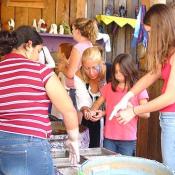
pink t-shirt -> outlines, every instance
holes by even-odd
[[[166,91],[167,85],[169,78],[169,77],[171,70],[171,64],[169,62],[170,60],[168,62],[168,63],[167,63],[163,66],[161,71],[162,75],[162,78],[164,81],[162,89],[162,94]],[[175,112],[175,103],[172,104],[160,110],[162,112]]]
[[[111,87],[111,83],[109,83],[102,87],[100,91],[102,96],[105,98],[106,103],[106,118],[104,132],[104,137],[109,139],[120,140],[136,140],[137,138],[136,134],[137,132],[137,123],[138,117],[133,118],[130,122],[124,125],[123,124],[119,124],[117,120],[114,118],[111,120],[109,120],[109,117],[114,107],[122,98],[127,92],[126,90],[124,91],[118,87],[116,92],[113,92]],[[140,100],[143,99],[149,99],[148,94],[146,90],[144,90],[138,95],[132,98],[130,101],[132,105],[136,106],[138,105]]]
[[[74,48],[76,48],[80,54],[81,57],[79,58],[81,58],[84,51],[85,50],[88,48],[93,46],[91,42],[89,41],[85,41],[87,42],[81,42],[74,45]],[[74,88],[74,83],[73,79],[66,78],[66,86],[69,88]],[[82,59],[80,59],[79,62],[77,69],[77,70],[81,67],[82,61],[81,63]]]

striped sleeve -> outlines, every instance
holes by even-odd
[[[44,85],[45,86],[48,80],[54,73],[51,68],[50,68],[43,64],[41,64],[40,67],[40,71],[41,79]]]

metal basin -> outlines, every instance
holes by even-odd
[[[101,156],[110,156],[119,155],[114,152],[109,150],[108,150],[104,148],[86,148],[84,149],[80,149],[80,156],[83,157],[83,158],[88,160],[89,159],[95,158]],[[55,159],[62,158],[68,158],[69,154],[68,151],[64,150],[55,150],[57,151],[52,151],[51,153],[53,158]]]
[[[99,157],[96,159],[86,161],[88,162],[83,163],[80,169],[79,173],[83,175],[173,175],[173,172],[162,164],[156,161],[151,160],[137,157],[120,156],[117,156],[113,157]]]

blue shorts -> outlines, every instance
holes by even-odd
[[[159,120],[160,118],[161,135],[161,147],[163,163],[174,171],[175,171],[175,112],[161,112],[160,115]]]

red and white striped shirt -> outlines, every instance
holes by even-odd
[[[46,93],[45,86],[47,81],[53,74],[52,70],[48,68],[44,65],[27,59],[21,55],[16,54],[12,53],[14,54],[9,54],[5,56],[5,60],[0,62],[0,131],[8,132],[27,135],[34,136],[42,138],[47,138],[51,132],[51,128],[50,121],[48,117],[48,106],[50,101]]]

